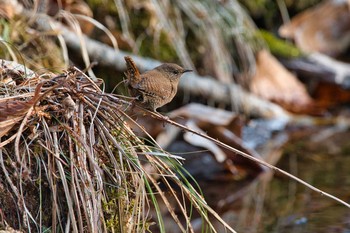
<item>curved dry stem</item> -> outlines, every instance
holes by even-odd
[[[91,23],[104,32],[110,40],[112,44],[114,49],[117,51],[118,51],[118,43],[116,39],[110,31],[102,24],[96,20],[92,18],[85,15],[77,14],[73,14],[73,16],[79,19],[83,19]]]
[[[160,115],[157,113],[152,112],[148,111],[149,113],[157,118],[182,129],[212,141],[218,145],[222,147],[238,154],[246,158],[264,166],[270,169],[280,173],[290,178],[320,194],[326,196],[347,207],[350,208],[350,204],[334,196],[315,187],[306,182],[299,178],[281,169],[253,156],[243,152],[228,145],[209,136],[191,129],[183,125],[168,119],[165,120],[164,116]]]

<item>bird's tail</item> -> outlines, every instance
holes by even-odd
[[[124,58],[126,62],[127,68],[126,73],[125,73],[128,79],[131,79],[128,81],[136,81],[140,75],[138,68],[137,68],[135,63],[130,56],[125,56]]]

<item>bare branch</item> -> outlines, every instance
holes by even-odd
[[[235,110],[241,111],[253,115],[255,115],[266,118],[275,118],[279,117],[285,119],[289,118],[289,114],[278,105],[262,99],[246,91],[236,84],[227,84],[220,82],[209,76],[201,76],[194,73],[188,75],[180,81],[179,88],[194,95],[200,95],[208,99],[219,103],[223,103],[231,106]],[[145,58],[138,56],[132,55],[126,52],[119,50],[118,51],[107,45],[84,36],[78,40],[78,35],[71,31],[61,24],[52,20],[49,16],[41,15],[36,20],[41,29],[46,30],[59,30],[68,46],[75,51],[82,51],[82,45],[81,40],[83,40],[89,56],[102,65],[112,67],[119,71],[126,69],[124,58],[126,56],[131,56],[141,72],[142,71],[149,70],[161,64],[161,62],[150,58]],[[46,22],[52,22],[49,24]]]

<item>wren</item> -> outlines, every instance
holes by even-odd
[[[169,63],[165,63],[151,70],[145,72],[141,74],[135,64],[131,57],[127,56],[123,58],[126,60],[127,69],[125,74],[127,78],[126,84],[128,88],[130,95],[135,98],[137,104],[146,109],[156,112],[157,108],[161,107],[166,104],[170,102],[174,97],[177,92],[177,89],[180,78],[184,73],[193,71],[182,68],[178,64]]]

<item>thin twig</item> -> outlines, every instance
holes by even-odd
[[[320,194],[326,196],[347,207],[350,208],[350,204],[332,195],[317,188],[312,185],[293,175],[285,171],[266,162],[260,159],[248,154],[243,152],[228,145],[209,136],[191,129],[183,125],[169,119],[165,119],[164,116],[160,115],[160,114],[148,111],[152,115],[157,118],[175,126],[184,130],[192,133],[212,141],[218,145],[222,147],[238,154],[246,158],[264,166],[265,166],[270,169],[280,173],[294,180]]]

